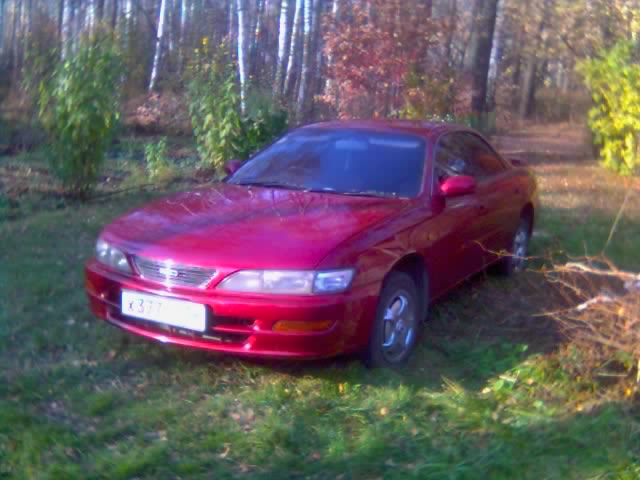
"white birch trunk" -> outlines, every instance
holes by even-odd
[[[312,0],[304,0],[304,18],[303,41],[303,48],[302,61],[296,111],[298,121],[302,120],[305,110],[307,99],[307,92],[309,72],[311,38]]]
[[[175,32],[174,27],[175,23],[174,18],[175,20],[175,14],[176,10],[177,0],[170,0],[170,4],[168,8],[168,13],[169,11],[168,17],[169,17],[167,21],[168,25],[168,51],[173,53],[175,42]]]
[[[125,0],[123,7],[124,25],[124,37],[128,45],[130,37],[132,22],[132,11],[133,9],[132,0]]]
[[[274,87],[274,93],[281,96],[283,87],[282,85],[286,64],[287,57],[286,53],[287,41],[289,37],[288,26],[288,0],[282,0],[281,3],[279,27],[278,48],[278,53],[275,78]]]
[[[71,27],[70,23],[71,19],[70,14],[70,0],[61,0],[60,3],[61,12],[60,16],[61,20],[60,37],[61,45],[60,52],[62,60],[66,59],[70,51],[70,29]]]
[[[241,108],[243,114],[246,110],[247,78],[248,67],[247,48],[247,17],[247,5],[246,0],[237,0],[237,16],[238,24],[237,47],[238,66],[240,82],[240,86]]]
[[[155,87],[161,55],[163,34],[164,34],[165,13],[167,0],[161,0],[160,10],[158,18],[158,25],[155,46],[155,51],[150,79],[148,89],[150,93]]]
[[[291,30],[291,37],[287,65],[286,74],[283,88],[283,92],[286,94],[288,90],[292,77],[297,44],[298,34],[299,32],[303,6],[303,0],[296,0],[296,5],[293,22]]]

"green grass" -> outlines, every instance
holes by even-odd
[[[547,249],[563,252],[572,256],[594,256],[605,255],[621,268],[633,271],[640,271],[640,217],[622,216],[613,233],[611,241],[607,244],[615,218],[596,210],[589,212],[587,217],[577,220],[570,210],[556,210],[548,208],[543,208],[540,221],[542,227],[550,236],[539,241],[537,254],[543,253]]]
[[[179,478],[409,478],[498,479],[525,478],[639,478],[640,418],[624,403],[601,401],[590,404],[593,387],[569,376],[556,357],[541,353],[534,340],[529,348],[500,329],[495,310],[484,295],[489,291],[500,291],[512,297],[518,286],[500,278],[479,279],[435,308],[432,321],[408,368],[398,371],[371,371],[348,359],[302,364],[255,362],[173,348],[133,338],[90,317],[83,293],[82,263],[90,256],[100,227],[122,212],[151,198],[153,194],[134,194],[92,204],[30,214],[0,226],[0,478],[86,479]],[[556,233],[562,227],[545,214],[545,228]],[[574,229],[575,241],[564,239],[564,246],[580,245],[583,233]]]
[[[490,276],[473,280],[435,306],[417,350],[407,367],[398,371],[370,371],[353,358],[310,363],[256,362],[160,345],[129,336],[91,317],[83,291],[82,265],[91,254],[100,227],[122,213],[160,193],[130,193],[83,205],[54,197],[22,196],[16,205],[0,197],[0,479],[319,478],[522,479],[640,479],[640,415],[625,395],[604,394],[593,382],[574,377],[569,367],[577,358],[552,352],[558,346],[549,325],[535,314],[554,306],[538,275],[523,275],[514,281]],[[552,251],[575,256],[600,254],[607,243],[621,192],[617,191],[615,206],[608,210],[589,206],[609,204],[607,191],[580,191],[574,204],[556,200],[563,183],[549,181],[537,227],[542,234],[534,239],[533,254],[543,256]],[[623,216],[605,253],[622,268],[640,270],[640,226],[637,197]],[[121,141],[108,168],[126,177],[123,186],[138,183],[144,140],[133,138]],[[36,166],[43,163],[41,151],[9,161]],[[566,166],[568,176],[581,165]],[[613,180],[606,188],[622,190]],[[554,179],[555,171],[538,173]]]

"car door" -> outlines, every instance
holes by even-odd
[[[479,195],[475,193],[442,200],[438,193],[440,182],[450,176],[471,174],[470,155],[464,132],[452,132],[441,136],[435,145],[432,164],[432,179],[433,203],[438,205],[434,216],[426,223],[425,228],[432,241],[425,245],[425,258],[429,258],[431,273],[430,279],[433,297],[437,296],[482,268],[484,264],[481,248],[478,243],[485,230],[484,219],[480,214],[482,206]]]
[[[473,175],[477,182],[477,193],[480,204],[479,215],[483,218],[479,220],[482,225],[482,232],[478,239],[482,249],[482,258],[485,265],[497,260],[499,252],[510,247],[512,239],[512,234],[518,219],[519,211],[519,199],[513,196],[518,193],[514,187],[514,179],[505,163],[487,142],[479,136],[468,131],[464,136],[470,161],[468,165],[473,171]]]

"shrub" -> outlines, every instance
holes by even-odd
[[[51,76],[40,81],[38,102],[40,119],[51,143],[50,165],[63,184],[65,191],[70,195],[85,197],[95,184],[115,127],[119,118],[118,99],[121,76],[121,64],[120,55],[111,36],[102,33],[81,40],[77,51],[56,66]]]
[[[188,83],[189,111],[199,153],[204,165],[222,174],[225,162],[232,159],[245,159],[284,132],[287,128],[288,120],[286,110],[273,102],[268,96],[252,95],[249,100],[246,115],[240,114],[240,97],[236,80],[236,70],[227,46],[223,44],[210,56],[205,44],[202,51],[198,50],[190,69],[191,78]]]
[[[241,159],[246,159],[260,149],[282,135],[288,129],[288,115],[286,109],[272,101],[270,96],[256,94],[249,96],[247,104],[248,113],[243,117],[242,122],[243,142],[239,157]]]
[[[589,125],[604,165],[608,168],[624,175],[633,174],[639,163],[638,156],[640,148],[640,65],[634,58],[637,53],[632,42],[619,42],[611,50],[603,52],[598,58],[584,60],[578,66],[578,70],[583,76],[586,84],[590,91],[594,105],[589,113]]]
[[[151,181],[164,181],[168,180],[174,176],[174,170],[167,157],[167,141],[165,137],[154,143],[148,143],[145,147],[145,159],[147,168],[148,176]]]
[[[188,83],[189,111],[199,153],[204,165],[222,173],[225,161],[239,157],[242,151],[242,121],[239,111],[239,103],[240,99],[236,83],[234,64],[230,60],[230,54],[226,45],[222,44],[216,51],[211,58],[207,58],[207,52],[198,53],[190,68],[191,77]]]

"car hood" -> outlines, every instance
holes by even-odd
[[[315,268],[323,258],[345,240],[397,213],[408,205],[408,200],[354,196],[252,187],[221,183],[207,188],[181,193],[149,204],[126,214],[109,225],[102,234],[104,239],[121,247],[128,253],[159,259],[171,259],[177,263],[226,268]]]

